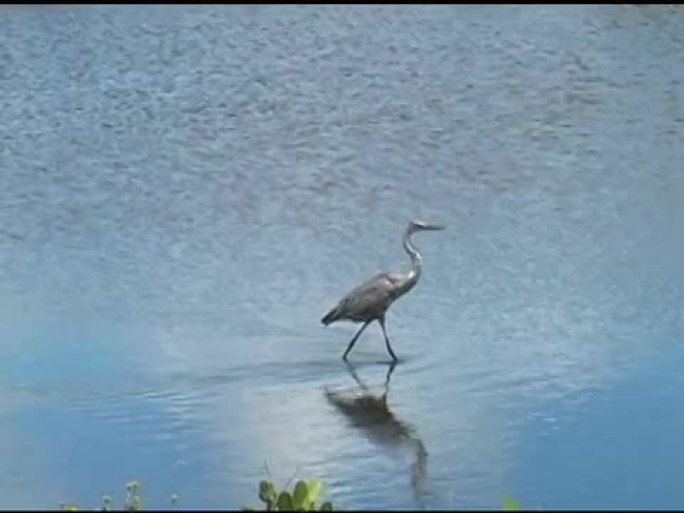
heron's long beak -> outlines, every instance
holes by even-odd
[[[429,225],[424,225],[422,228],[422,229],[427,230],[441,230],[445,229],[445,226],[441,225],[436,225],[433,224]]]

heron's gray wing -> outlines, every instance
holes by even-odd
[[[392,299],[393,282],[388,274],[382,273],[366,281],[354,289],[341,300],[338,308],[343,317],[359,320],[367,320],[381,314]]]

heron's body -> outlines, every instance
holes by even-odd
[[[347,320],[355,322],[361,322],[379,320],[393,302],[415,285],[415,280],[409,283],[406,276],[396,273],[380,273],[357,287],[344,297],[322,320],[323,324],[327,325],[339,320]]]
[[[321,321],[326,326],[337,321],[345,320],[364,323],[352,340],[343,356],[345,360],[349,352],[364,329],[372,322],[377,320],[381,325],[388,351],[395,361],[397,358],[391,348],[385,329],[385,313],[394,301],[405,294],[413,288],[420,277],[422,269],[422,257],[412,242],[411,236],[415,231],[441,229],[442,227],[429,225],[418,222],[410,222],[406,230],[403,239],[404,248],[411,258],[411,269],[405,273],[382,273],[377,275],[358,286],[340,300],[337,305],[324,316]]]

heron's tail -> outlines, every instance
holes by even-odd
[[[321,323],[326,326],[338,319],[338,311],[337,306],[332,309],[321,319]]]

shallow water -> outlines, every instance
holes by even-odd
[[[256,506],[256,482],[267,475],[282,483],[295,476],[323,478],[328,496],[341,508],[498,508],[506,495],[534,508],[681,508],[682,348],[684,177],[682,173],[684,10],[665,6],[214,6],[92,6],[4,7],[0,12],[0,173],[0,490],[3,508],[51,507],[64,499],[91,506],[106,492],[121,500],[125,480],[141,479],[149,506],[164,507],[174,491],[185,508]],[[391,308],[386,326],[401,361],[388,375],[384,342],[376,324],[363,333],[346,367],[339,358],[356,328],[348,323],[322,328],[319,319],[342,294],[373,273],[407,265],[399,243],[406,222],[413,217],[444,223],[448,230],[415,236],[426,263],[420,284]]]

